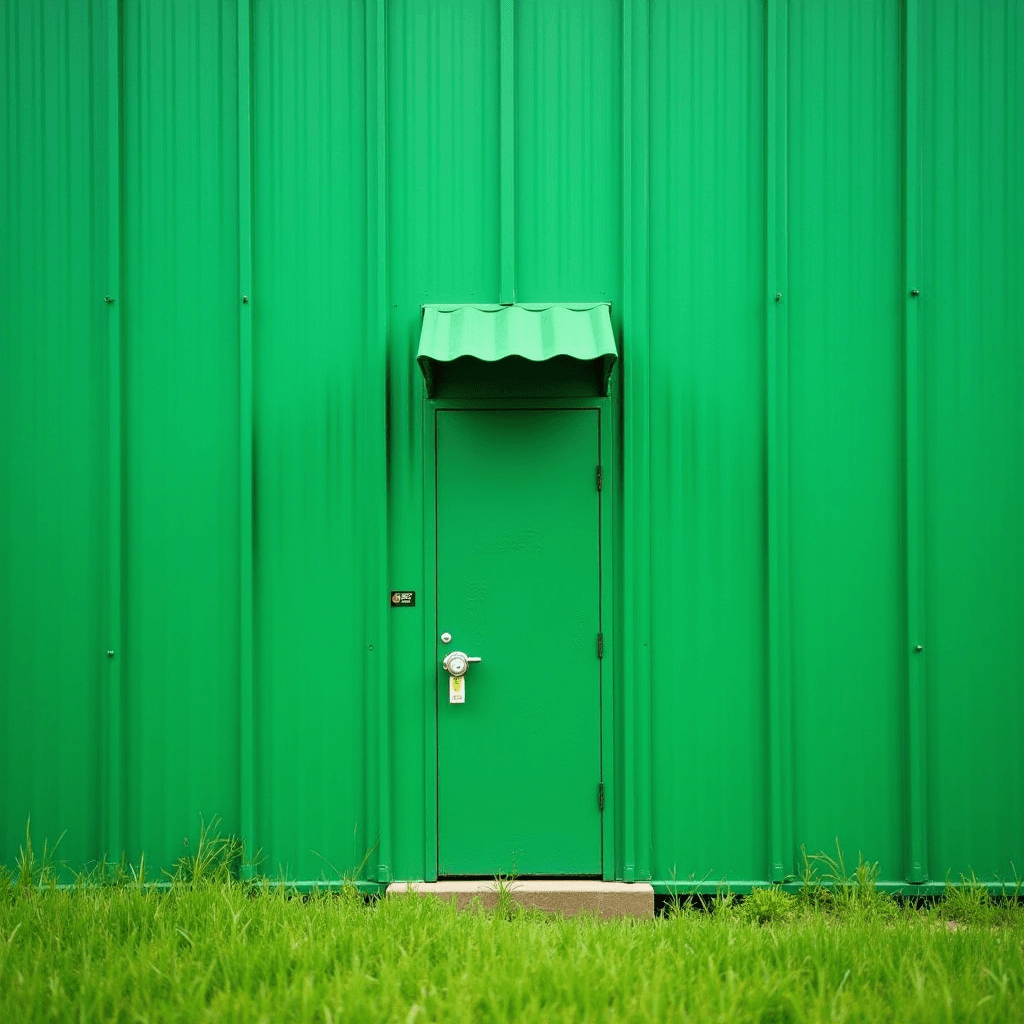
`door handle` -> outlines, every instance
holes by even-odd
[[[468,670],[469,664],[479,662],[483,659],[479,657],[469,656],[460,651],[453,651],[446,655],[443,661],[443,667],[449,675],[456,678],[460,678],[464,676]]]

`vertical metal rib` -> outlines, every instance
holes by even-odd
[[[647,0],[633,0],[624,6],[623,48],[623,182],[624,293],[623,314],[624,416],[624,538],[623,699],[621,705],[623,726],[622,825],[623,847],[623,879],[629,881],[650,877],[651,814],[650,657],[650,453],[649,244],[649,13]]]
[[[255,768],[253,631],[254,627],[253,528],[253,335],[252,312],[252,88],[251,61],[251,0],[237,0],[238,106],[239,356],[239,618],[240,816],[240,832],[252,855],[257,848],[254,805]],[[247,863],[242,870],[251,872],[253,864]]]
[[[787,308],[788,295],[787,208],[787,59],[788,51],[787,0],[766,0],[766,206],[767,426],[768,644],[770,795],[770,880],[780,882],[793,872],[791,640],[789,466],[789,374]]]
[[[107,800],[105,853],[116,862],[123,851],[122,818],[122,583],[122,454],[121,253],[121,118],[120,0],[107,0],[107,107],[108,127],[107,146],[108,278],[107,310],[108,318],[108,413],[107,546],[108,558],[107,601],[108,614],[106,659],[108,667]]]
[[[501,267],[500,303],[509,304],[516,302],[515,248],[516,132],[515,86],[515,29],[514,0],[501,0],[500,17],[500,63],[501,73],[500,96],[500,150],[501,228],[500,233]]]
[[[383,598],[387,569],[386,374],[388,313],[387,208],[387,69],[386,6],[384,0],[373,0],[366,8],[367,173],[367,323],[370,333],[364,350],[366,365],[366,392],[363,403],[363,429],[367,491],[376,498],[366,503],[368,515],[364,528],[367,543],[364,576],[368,589],[365,603],[368,613],[365,632],[367,647],[367,674],[377,695],[378,765],[378,809],[379,820],[377,880],[384,883],[392,880],[390,697],[386,608]]]
[[[926,680],[924,554],[923,442],[921,400],[921,362],[919,338],[921,218],[921,170],[918,115],[919,21],[917,0],[905,0],[903,8],[903,171],[902,196],[904,393],[904,533],[907,666],[906,738],[908,766],[906,879],[913,884],[927,880],[926,818],[925,688]]]

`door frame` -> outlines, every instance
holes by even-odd
[[[425,736],[424,849],[425,881],[435,881],[438,876],[438,705],[436,655],[439,634],[437,617],[436,510],[436,416],[440,411],[537,410],[596,410],[598,414],[598,440],[603,479],[599,497],[601,628],[605,639],[600,668],[601,781],[604,785],[605,802],[601,822],[602,879],[614,880],[616,872],[615,839],[617,833],[619,780],[617,751],[620,747],[614,713],[618,700],[618,679],[615,635],[619,612],[614,572],[619,547],[617,486],[618,418],[614,398],[526,399],[432,399],[424,396],[421,407],[422,421],[424,484],[423,506],[424,654],[423,676]]]

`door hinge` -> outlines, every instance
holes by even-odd
[[[605,787],[603,782],[598,784],[598,807],[599,811],[603,811],[605,807]]]
[[[599,464],[596,468],[596,487],[598,491],[601,491],[603,487],[603,468]]]
[[[603,631],[597,634],[597,656],[599,659],[603,659],[604,649],[604,642]]]

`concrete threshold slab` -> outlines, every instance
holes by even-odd
[[[524,907],[571,916],[581,913],[595,914],[604,919],[627,917],[654,918],[654,892],[651,884],[593,881],[516,879],[507,884],[513,898]],[[473,881],[403,882],[390,883],[387,894],[411,892],[424,896],[434,896],[449,902],[453,897],[459,910],[468,909],[476,899],[483,909],[493,909],[498,903],[497,883],[493,880]]]

